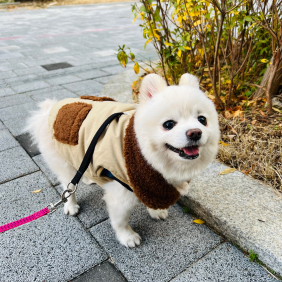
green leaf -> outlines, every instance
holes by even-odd
[[[161,22],[161,19],[159,14],[160,10],[160,7],[158,6],[155,11],[154,16],[155,21]]]
[[[132,53],[130,53],[131,60],[134,60],[135,59],[135,55]]]
[[[141,6],[140,11],[142,12],[146,12],[146,10],[145,6]]]
[[[244,20],[249,22],[253,22],[253,18],[252,20],[251,16],[246,16],[244,19]]]

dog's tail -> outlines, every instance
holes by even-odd
[[[42,148],[40,148],[42,144],[44,144],[48,143],[51,139],[50,131],[48,125],[48,119],[51,108],[57,103],[57,100],[52,100],[48,99],[38,104],[39,107],[40,108],[36,111],[31,112],[31,116],[27,119],[26,127],[24,128],[24,132],[28,132],[30,134],[33,144],[36,144],[41,152],[42,152]]]

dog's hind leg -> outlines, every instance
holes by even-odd
[[[108,210],[112,227],[116,233],[117,238],[119,242],[127,247],[134,247],[140,244],[141,239],[138,233],[134,232],[131,228],[128,223],[130,215],[134,208],[137,204],[138,200],[134,194],[126,189],[122,185],[115,181],[103,185],[105,192],[104,199],[107,205]]]

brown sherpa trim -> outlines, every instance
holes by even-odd
[[[115,100],[109,97],[104,97],[88,96],[82,96],[79,98],[84,99],[96,101],[102,102],[105,101],[115,101]]]
[[[80,129],[82,123],[91,109],[92,109],[92,105],[87,103],[75,102],[77,103],[72,103],[64,105],[58,112],[56,119],[53,126],[54,132],[54,138],[58,141],[65,144],[74,145],[78,144],[79,129]]]
[[[135,133],[134,128],[134,116],[132,116],[128,125],[126,129],[126,134],[124,140],[124,155],[127,172],[130,182],[130,186],[132,187],[135,194],[143,204],[149,208],[156,209],[166,209],[175,204],[179,198],[180,194],[175,187],[168,183],[166,181],[161,174],[152,168],[147,162],[143,156],[139,147]]]

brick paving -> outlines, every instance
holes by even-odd
[[[38,102],[48,98],[62,99],[68,97],[77,97],[81,95],[99,95],[105,84],[124,70],[119,65],[115,55],[119,45],[125,44],[133,49],[137,57],[155,60],[157,56],[152,47],[148,46],[147,50],[143,49],[144,43],[138,23],[132,24],[130,2],[106,4],[56,7],[44,10],[15,10],[11,12],[0,12],[0,193],[0,225],[28,215],[59,199],[61,188],[57,179],[43,161],[39,151],[31,143],[28,135],[22,132],[26,118],[32,110],[36,109]],[[194,225],[192,215],[183,212],[179,205],[170,208],[168,220],[164,221],[156,221],[150,218],[144,207],[140,205],[131,217],[131,225],[143,238],[141,246],[134,249],[126,249],[116,241],[102,197],[103,191],[96,185],[80,185],[77,196],[81,209],[77,217],[65,216],[61,207],[57,212],[7,232],[0,234],[0,282],[21,281],[73,281],[79,282],[94,281],[161,281],[277,281],[256,263],[252,263],[230,243],[223,243],[222,237],[211,230],[206,225]],[[31,192],[40,189],[39,193]]]

